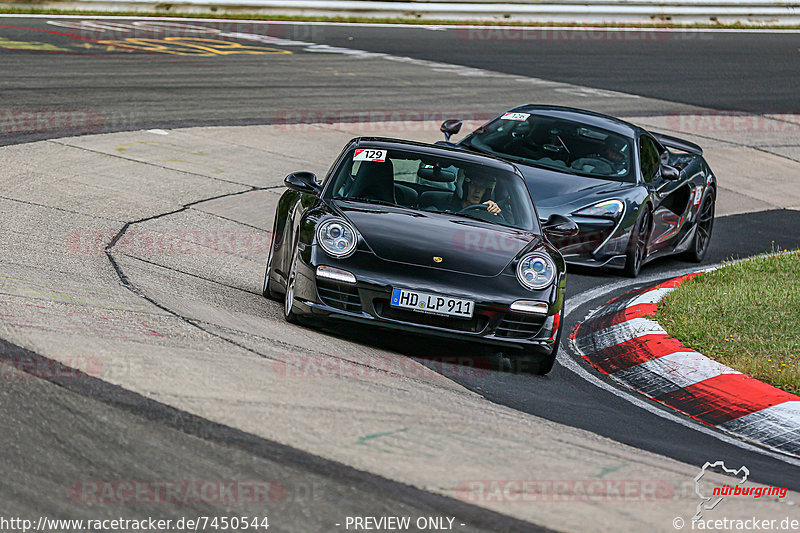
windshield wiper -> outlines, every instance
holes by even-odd
[[[372,204],[379,205],[385,205],[395,207],[400,207],[396,203],[388,202],[382,200],[362,198],[354,197],[356,198],[349,198],[341,197],[339,198],[335,198],[333,199],[341,200],[357,202]]]
[[[476,146],[472,143],[468,143],[468,146],[472,149],[485,154],[507,159],[533,166],[544,168],[554,168],[543,164],[538,163],[534,160],[529,159],[524,157],[510,154],[503,152],[495,151],[490,149],[486,149]]]
[[[492,150],[488,150],[484,148],[475,145],[470,141],[467,139],[461,142],[473,150],[486,154],[491,155],[496,155],[497,153]]]

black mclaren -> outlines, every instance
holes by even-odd
[[[388,139],[359,138],[349,142],[320,184],[311,172],[295,172],[284,179],[288,189],[279,200],[263,289],[264,296],[283,301],[284,315],[289,322],[349,321],[414,333],[470,341],[476,351],[502,353],[518,369],[544,375],[552,368],[561,335],[565,284],[565,262],[549,238],[564,238],[578,231],[574,222],[557,214],[542,224],[519,168],[505,160],[452,148]]]
[[[652,133],[642,128],[612,117],[584,110],[553,106],[526,105],[511,109],[481,127],[453,146],[475,152],[496,156],[514,163],[522,172],[537,206],[540,218],[558,214],[572,218],[579,227],[579,234],[568,237],[555,237],[551,240],[560,250],[567,263],[595,267],[607,266],[621,268],[630,276],[637,277],[643,264],[657,257],[681,253],[690,261],[700,262],[706,254],[712,233],[717,185],[716,179],[696,144],[670,136]],[[460,130],[460,120],[448,120],[441,127],[448,139]]]

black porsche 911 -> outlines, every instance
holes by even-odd
[[[470,341],[485,351],[502,353],[518,369],[544,375],[552,368],[561,334],[565,284],[565,261],[548,239],[576,233],[576,223],[557,214],[542,225],[520,170],[504,160],[451,148],[389,139],[357,138],[348,143],[320,185],[311,172],[295,172],[284,179],[288,190],[279,198],[263,290],[265,296],[283,300],[286,320],[309,323],[322,319],[350,321],[417,333]]]
[[[606,266],[622,268],[631,277],[637,276],[643,264],[657,257],[683,252],[689,261],[700,262],[706,254],[713,229],[717,182],[698,145],[673,137],[649,132],[642,128],[609,116],[578,109],[553,106],[524,105],[510,110],[487,123],[453,146],[502,158],[514,163],[524,175],[541,217],[559,214],[572,218],[581,229],[577,235],[552,239],[568,263],[596,267]],[[461,121],[449,120],[441,125],[447,139],[460,130]]]

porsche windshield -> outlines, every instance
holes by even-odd
[[[635,182],[635,174],[632,170],[632,144],[627,138],[608,131],[583,124],[552,117],[519,112],[507,113],[477,131],[464,142],[478,151],[514,158],[524,163],[581,175],[621,181]]]
[[[513,172],[451,158],[436,157],[411,151],[376,149],[355,149],[347,155],[326,194],[333,199],[348,200],[372,204],[382,204],[423,211],[440,212],[516,228],[538,232],[538,224],[531,198],[522,178]]]

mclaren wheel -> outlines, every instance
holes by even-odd
[[[634,230],[631,236],[630,242],[626,256],[626,261],[624,269],[626,275],[633,278],[637,277],[647,256],[647,248],[649,237],[652,216],[649,208],[645,207],[643,214],[639,217]]]
[[[715,195],[712,188],[706,196],[702,203],[698,212],[698,217],[695,234],[691,245],[686,254],[686,258],[690,261],[699,263],[704,259],[710,243],[714,223],[715,203]]]

